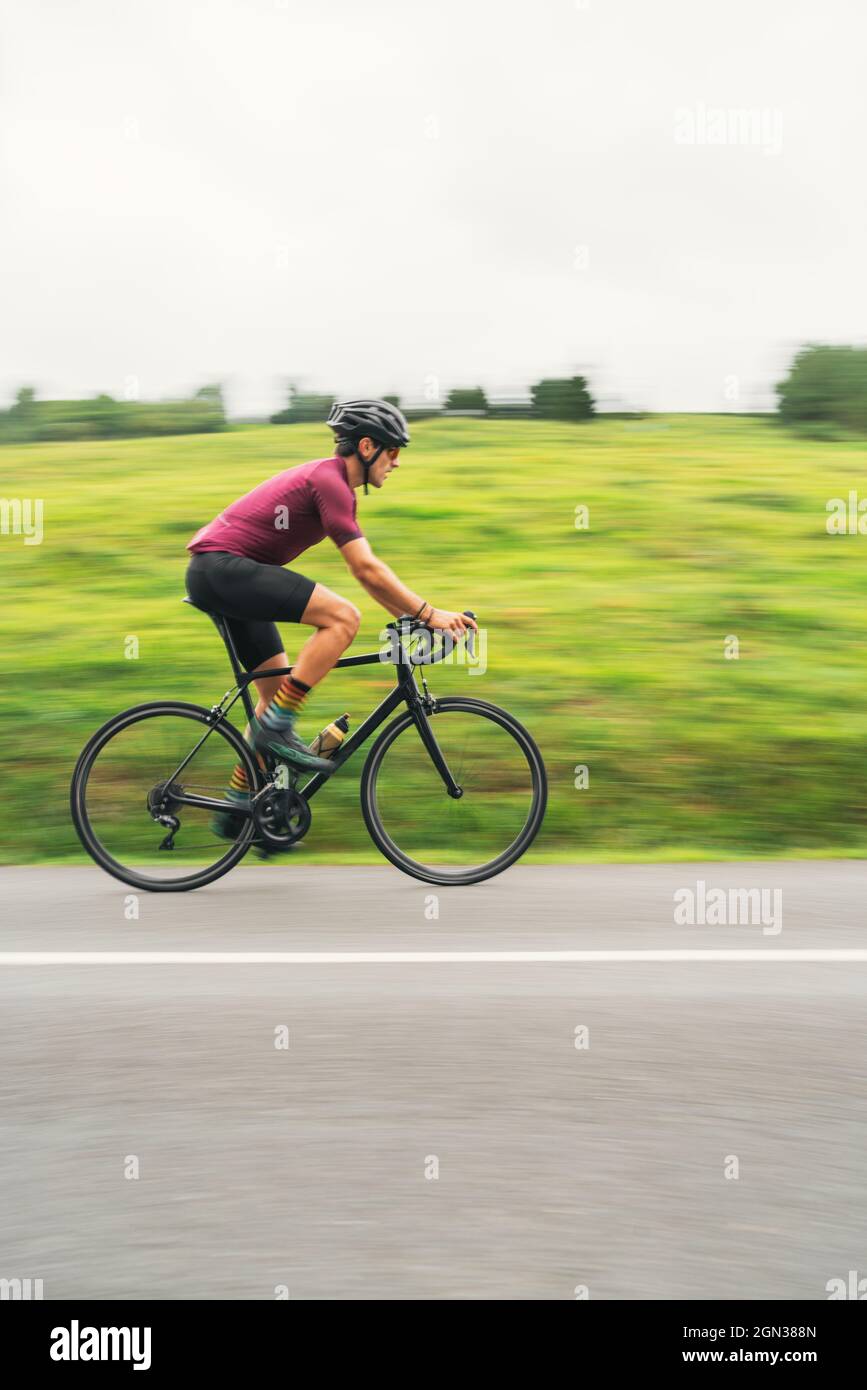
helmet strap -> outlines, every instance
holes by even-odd
[[[374,465],[383,451],[384,447],[381,443],[369,460],[361,459],[364,469],[364,493],[368,496],[368,477],[370,468]]]

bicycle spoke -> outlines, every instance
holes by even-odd
[[[468,881],[468,876],[483,877],[487,867],[506,859],[527,833],[541,795],[526,751],[507,724],[486,716],[474,701],[460,709],[461,701],[443,702],[430,717],[432,730],[447,765],[462,795],[451,797],[420,740],[414,725],[409,724],[391,740],[378,762],[369,817],[385,842],[381,848],[409,872],[430,870],[439,874],[439,881]]]
[[[229,825],[230,834],[248,841],[249,818],[231,817],[233,807],[225,796],[238,756],[222,730],[204,728],[201,717],[186,714],[183,707],[167,706],[119,720],[91,762],[80,795],[80,815],[85,824],[85,842],[98,861],[129,881],[139,878],[155,885],[213,873],[235,850],[234,840],[217,834],[219,824]],[[190,805],[173,799],[172,792],[206,797],[225,804],[225,813]],[[178,767],[185,769],[179,779],[175,775]]]

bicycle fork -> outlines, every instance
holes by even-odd
[[[422,674],[422,682],[424,689],[424,697],[419,696],[417,689],[413,684],[413,697],[409,702],[410,713],[421,738],[422,742],[443,782],[449,796],[454,799],[460,799],[463,795],[463,788],[455,781],[434,733],[428,714],[436,709],[435,702],[428,689],[426,682]]]

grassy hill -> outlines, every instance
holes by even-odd
[[[475,609],[487,633],[487,671],[437,667],[430,682],[436,694],[462,691],[503,704],[525,721],[544,751],[551,783],[550,810],[533,859],[862,855],[867,844],[867,764],[864,760],[867,536],[828,536],[825,502],[867,484],[862,445],[798,440],[767,420],[677,416],[566,425],[457,419],[416,424],[413,445],[382,492],[359,498],[359,518],[375,549],[406,581],[441,606]],[[67,816],[67,788],[72,765],[87,736],[110,715],[130,704],[167,695],[210,705],[230,684],[222,648],[208,620],[182,604],[185,541],[223,506],[270,474],[328,451],[329,432],[318,426],[252,428],[211,435],[0,448],[0,495],[44,499],[44,541],[28,547],[20,536],[0,535],[0,765],[0,856],[8,863],[83,857]],[[303,855],[376,860],[357,807],[357,770],[337,779],[317,801]],[[384,670],[332,675],[317,691],[303,728],[311,733],[345,708],[357,723],[389,684]],[[358,649],[376,647],[384,615],[357,587],[328,541],[298,562],[298,568],[357,601],[365,614]],[[589,507],[589,529],[575,529],[578,505]],[[589,787],[575,789],[575,767],[589,768]],[[725,659],[726,638],[738,638],[739,660]],[[139,638],[138,660],[124,657],[128,636]]]

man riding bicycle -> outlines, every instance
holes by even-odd
[[[310,752],[297,728],[298,715],[310,690],[326,676],[357,635],[361,614],[354,604],[315,581],[283,567],[327,536],[337,545],[355,579],[393,617],[409,614],[457,639],[476,623],[462,613],[436,608],[410,588],[376,555],[357,524],[355,490],[362,484],[380,488],[398,464],[399,450],[409,444],[408,424],[400,409],[386,401],[369,399],[335,404],[327,419],[336,439],[334,456],[304,463],[277,474],[233,503],[194,536],[186,548],[192,553],[186,578],[189,595],[197,606],[224,615],[246,672],[290,665],[275,622],[299,623],[316,629],[300,650],[290,676],[257,678],[258,699],[254,720],[246,736],[258,754],[271,753],[301,771],[330,774],[334,763]],[[250,796],[245,770],[237,765],[228,788],[228,799],[241,803]],[[229,814],[217,817],[216,831],[232,839],[238,830]]]

